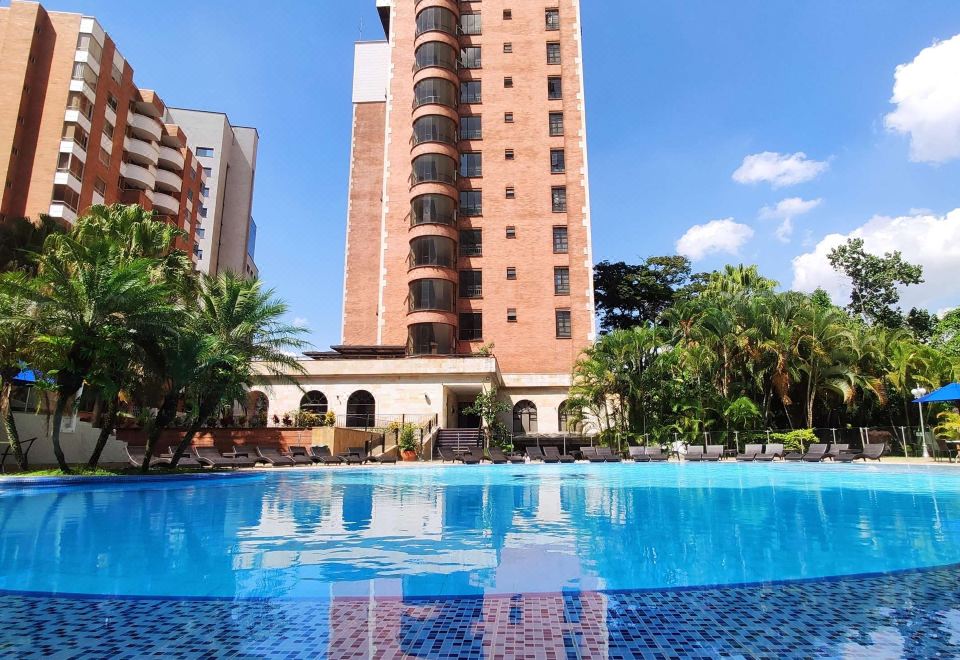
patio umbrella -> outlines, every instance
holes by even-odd
[[[36,382],[36,377],[35,373],[31,370],[22,370],[18,375],[14,377],[13,381],[19,384],[31,384]]]
[[[960,401],[960,383],[951,383],[932,392],[914,400],[915,403],[928,403],[943,402]]]

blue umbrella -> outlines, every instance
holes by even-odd
[[[960,401],[960,383],[951,383],[932,392],[924,396],[914,400],[915,403],[924,403],[945,402]]]
[[[14,381],[22,384],[27,383],[35,383],[37,379],[35,373],[31,370],[23,370],[13,379]]]

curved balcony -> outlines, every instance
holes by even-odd
[[[161,145],[158,151],[158,164],[175,171],[182,171],[184,167],[185,159],[180,151],[167,146]]]
[[[458,107],[459,91],[457,83],[444,77],[426,77],[414,83],[414,97],[413,106],[414,110],[426,105],[436,105],[454,110]]]
[[[155,166],[158,162],[158,150],[155,144],[136,138],[124,137],[124,149],[128,157],[128,160],[144,166]]]
[[[409,281],[408,312],[430,312],[455,313],[457,301],[456,294],[456,284],[448,279],[425,278]]]
[[[422,268],[455,269],[457,264],[457,247],[455,241],[451,238],[443,236],[427,235],[413,238],[410,243],[410,253],[407,260],[409,270]]]
[[[165,214],[175,216],[179,215],[180,204],[177,199],[170,195],[158,191],[154,193],[153,205],[156,211],[161,214]]]
[[[162,129],[161,123],[155,119],[139,113],[131,112],[128,116],[128,126],[133,132],[136,137],[150,141],[157,142],[161,139]]]
[[[415,49],[415,57],[414,71],[418,72],[428,68],[438,68],[456,72],[458,68],[458,60],[456,48],[445,41],[427,41]]]
[[[413,323],[408,323],[407,354],[412,355],[451,355],[456,353],[457,345],[456,334],[456,326],[450,323],[445,317],[440,320],[431,319],[425,322]]]
[[[432,32],[439,32],[456,37],[458,28],[458,21],[457,14],[447,7],[434,5],[426,7],[419,11],[416,17],[416,27],[415,36],[418,37],[424,34]]]
[[[411,203],[411,228],[427,225],[435,225],[456,226],[458,217],[457,208],[457,200],[449,196],[440,194],[425,194],[412,198]]]
[[[454,158],[443,154],[424,154],[414,158],[412,162],[412,170],[410,178],[411,186],[431,183],[455,186],[457,181],[457,164]]]
[[[449,117],[441,115],[425,115],[415,119],[413,123],[413,132],[412,145],[416,146],[428,143],[436,143],[456,146],[458,141],[457,132],[457,123]]]
[[[158,191],[175,192],[178,196],[182,189],[182,180],[179,174],[163,169],[156,169],[156,188]]]
[[[155,185],[156,179],[154,172],[150,169],[134,163],[128,162],[123,162],[120,169],[120,173],[123,178],[133,183],[135,188],[153,189]]]

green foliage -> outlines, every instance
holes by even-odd
[[[897,287],[923,283],[922,267],[904,261],[900,252],[896,251],[879,256],[865,252],[863,238],[850,239],[844,244],[833,249],[827,257],[833,268],[850,278],[852,285],[851,296],[848,310],[853,314],[860,315],[863,320],[890,328],[897,328],[903,326],[903,318],[899,308],[895,307],[901,297]]]
[[[818,443],[818,438],[812,429],[797,429],[792,431],[784,433],[774,433],[770,434],[770,439],[774,442],[783,444],[786,451],[803,451],[811,444]]]
[[[956,439],[960,438],[960,413],[953,411],[945,411],[938,414],[939,423],[934,429],[937,434],[948,439]]]
[[[824,309],[834,307],[832,300],[828,292],[822,288],[816,288],[810,297],[812,305],[813,304]]]
[[[960,357],[960,308],[956,308],[948,312],[941,318],[936,321],[932,338],[931,343],[944,353],[952,357]]]
[[[594,282],[596,306],[603,328],[607,330],[620,329],[654,322],[664,310],[674,302],[678,290],[688,283],[691,271],[690,260],[681,256],[648,257],[642,264],[633,265],[622,262],[602,261],[594,267]]]
[[[409,422],[403,422],[396,421],[389,423],[387,430],[395,434],[398,449],[402,452],[407,451],[417,451],[417,435],[419,428],[416,424]]]
[[[43,248],[44,243],[47,237],[52,234],[61,234],[65,232],[63,226],[57,221],[47,216],[41,215],[39,220],[35,221],[25,218],[7,218],[0,221],[0,272],[19,271],[35,276],[37,259]]]
[[[464,409],[465,414],[474,415],[480,418],[487,446],[493,445],[501,445],[505,442],[509,442],[509,434],[499,420],[499,416],[512,410],[507,404],[499,399],[496,387],[492,387],[488,390],[484,390],[479,393],[471,406]]]
[[[747,397],[742,396],[732,402],[724,411],[724,415],[727,419],[736,429],[741,430],[752,428],[752,425],[757,423],[761,416],[760,411],[756,404]]]

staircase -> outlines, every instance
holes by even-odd
[[[480,429],[439,429],[435,445],[434,454],[437,455],[436,449],[443,448],[448,448],[454,450],[463,450],[477,448],[482,446]]]

